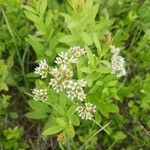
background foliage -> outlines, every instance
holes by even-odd
[[[141,149],[146,150],[150,149],[150,118],[149,114],[150,100],[150,62],[150,15],[149,17],[150,4],[150,0],[85,0],[31,0],[27,1],[13,0],[0,0],[0,21],[1,25],[0,32],[0,93],[0,148],[6,150],[17,150],[30,149],[37,150],[60,149],[83,149],[87,150],[104,149],[109,149],[134,150]],[[87,98],[98,105],[99,113],[96,114],[95,120],[103,126],[110,121],[112,122],[107,126],[108,134],[104,131],[97,133],[99,129],[95,123],[82,120],[79,127],[73,127],[79,125],[79,120],[74,116],[69,115],[74,110],[72,102],[66,103],[67,98],[62,92],[60,95],[54,94],[53,90],[49,91],[50,100],[56,100],[51,103],[57,102],[57,110],[53,110],[54,115],[49,116],[52,111],[48,104],[33,101],[26,93],[30,93],[36,79],[36,86],[44,86],[42,81],[33,73],[36,62],[45,58],[52,67],[55,57],[61,51],[65,51],[69,46],[79,45],[88,49],[87,59],[89,66],[84,66],[82,58],[77,65],[77,72],[78,78],[82,78],[85,74],[90,88]],[[121,54],[125,57],[128,75],[117,82],[116,78],[108,75],[107,63],[99,61],[99,59],[109,59],[110,55],[106,55],[108,45],[112,42],[122,49]],[[49,134],[56,133],[58,125],[62,126],[67,123],[66,129],[57,136],[55,135],[43,137],[42,133],[50,126]],[[105,36],[106,31],[112,32],[112,38]],[[75,138],[66,138],[64,132],[68,135]],[[72,124],[69,123],[71,119]]]

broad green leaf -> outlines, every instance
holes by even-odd
[[[117,84],[117,80],[112,80],[114,81],[110,81],[107,85],[109,87],[115,86]]]
[[[66,103],[67,105],[68,98],[65,93],[64,94],[63,92],[59,94],[59,103],[63,110],[64,109],[66,108]]]
[[[56,134],[60,132],[64,129],[63,127],[59,125],[54,125],[56,126],[53,126],[47,129],[43,132],[43,135],[51,135]]]
[[[42,0],[40,8],[40,15],[43,16],[47,7],[47,0]]]
[[[86,7],[87,9],[91,9],[93,5],[93,0],[87,0],[86,3]]]
[[[75,112],[76,108],[76,107],[77,106],[73,105],[67,110],[66,115],[68,117],[69,121]]]
[[[35,22],[35,25],[38,30],[40,33],[41,34],[45,34],[46,30],[45,25],[42,19],[38,19],[40,20],[37,22]]]
[[[61,126],[61,127],[65,127],[66,125],[65,118],[61,117],[58,117],[54,120],[56,120],[57,124]]]
[[[39,79],[38,78],[35,82],[36,87],[40,89],[40,88],[44,89],[42,88],[47,88],[47,86],[45,82]]]
[[[79,25],[80,24],[76,21],[72,21],[68,24],[68,28],[71,30],[78,27]]]
[[[45,26],[50,28],[50,23],[51,25],[53,15],[51,11],[49,10],[47,15],[46,18],[45,22]],[[56,34],[56,36],[57,36],[57,35]]]
[[[45,56],[43,52],[44,52],[45,48],[43,44],[37,40],[37,38],[32,36],[28,36],[30,37],[26,39],[28,43],[32,46],[36,54],[37,58],[40,58]]]
[[[79,126],[80,125],[80,121],[78,116],[74,115],[72,115],[71,118],[71,124],[75,126]]]
[[[50,110],[47,104],[46,104],[42,102],[31,100],[29,100],[28,103],[31,108],[35,111],[41,113],[49,113],[50,111]]]
[[[67,127],[65,129],[66,134],[71,138],[73,138],[75,135],[74,127],[70,124],[67,124]]]
[[[23,9],[24,8],[28,11],[35,14],[38,14],[38,12],[33,8],[32,7],[23,5]]]
[[[90,68],[86,67],[82,67],[81,70],[83,73],[87,73],[88,74],[92,73],[92,70]]]
[[[47,114],[35,111],[30,112],[26,113],[26,117],[33,119],[43,119],[47,117]]]
[[[54,109],[56,113],[60,116],[64,116],[65,114],[65,112],[61,106],[62,105],[56,104],[54,104],[55,109]]]
[[[119,108],[114,104],[104,101],[102,101],[100,100],[97,106],[98,106],[99,111],[106,117],[108,118],[110,112],[111,113],[119,112]]]
[[[92,45],[92,41],[89,35],[85,32],[84,32],[80,34],[82,35],[81,36],[82,40],[86,43],[85,44],[89,46],[90,45]]]
[[[100,57],[102,55],[101,52],[101,48],[99,40],[96,34],[93,34],[93,38],[95,45],[97,49],[98,56]]]
[[[95,63],[93,54],[88,46],[85,46],[85,51],[86,49],[88,59],[88,63],[94,67],[95,67]]]
[[[116,140],[114,141],[119,141],[125,139],[127,136],[122,132],[118,131],[117,134],[116,132],[114,136],[113,134],[113,138]]]
[[[75,43],[75,41],[77,41],[76,37],[75,37],[72,35],[67,35],[65,36],[60,38],[59,41],[59,42],[64,43],[68,45],[76,44]]]
[[[28,11],[26,11],[24,12],[27,18],[34,22],[38,22],[39,21],[39,17],[35,14]]]
[[[92,83],[96,80],[102,75],[97,72],[95,72],[91,74],[86,77],[86,80],[89,87],[91,87]]]

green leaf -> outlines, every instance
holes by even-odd
[[[45,49],[44,45],[39,41],[38,40],[37,38],[33,36],[29,36],[29,38],[26,38],[26,41],[33,47],[34,51],[36,54],[37,58],[44,57],[44,53],[43,53]]]
[[[127,136],[122,132],[118,131],[117,134],[116,132],[114,136],[113,134],[113,138],[116,140],[114,141],[119,141],[125,139]]]
[[[68,119],[72,119],[70,118],[74,115],[76,108],[76,107],[77,106],[73,105],[67,110],[66,117],[67,115]]]
[[[99,101],[98,106],[99,111],[106,117],[108,118],[110,112],[111,113],[119,112],[119,108],[114,104],[104,101]]]
[[[98,56],[99,56],[103,55],[101,53],[101,48],[99,40],[96,34],[94,34],[93,37],[93,39],[97,49]]]
[[[39,113],[46,113],[50,112],[50,110],[47,104],[45,104],[45,103],[32,100],[29,100],[28,103],[31,108],[35,111]]]
[[[86,32],[83,32],[82,34],[81,32],[81,36],[82,40],[86,43],[85,44],[89,46],[90,45],[92,45],[92,42],[90,37]]]
[[[47,129],[43,132],[43,135],[51,135],[56,134],[63,130],[64,128],[63,127],[59,125],[54,125],[56,126],[53,126]]]
[[[27,18],[34,22],[38,22],[39,21],[39,17],[35,14],[28,11],[26,11],[24,12]]]
[[[35,14],[38,14],[38,12],[33,8],[32,7],[23,5],[23,9],[24,8],[28,11]]]
[[[35,84],[37,88],[43,88],[41,89],[46,88],[47,88],[46,83],[43,81],[39,79],[35,81],[37,82]]]
[[[36,24],[35,25],[38,30],[40,33],[41,34],[45,34],[46,30],[45,25],[43,21],[44,20],[39,19],[39,21],[34,23]]]
[[[112,80],[114,81],[110,81],[107,85],[109,87],[115,86],[117,84],[117,80]]]
[[[76,40],[77,41],[76,37],[72,35],[67,35],[65,36],[60,38],[59,41],[59,42],[64,43],[71,46],[73,43],[74,45]]]
[[[43,119],[47,117],[47,114],[35,111],[30,112],[26,113],[26,117],[33,119]]]
[[[80,125],[80,121],[78,116],[74,115],[72,115],[71,120],[71,124],[75,126],[79,126]]]
[[[61,127],[65,127],[66,125],[65,118],[59,117],[58,117],[55,119],[59,126],[60,125]]]
[[[45,26],[48,28],[49,27],[50,29],[50,23],[51,25],[53,15],[51,11],[49,10],[47,14],[45,22]],[[59,35],[54,35],[57,36]]]
[[[54,109],[56,113],[58,113],[59,116],[64,116],[65,114],[65,112],[62,107],[58,104],[54,104],[54,108],[56,109]]]
[[[92,73],[92,70],[90,68],[86,67],[82,67],[81,70],[83,73],[87,73],[88,74]]]
[[[95,67],[94,58],[93,54],[88,46],[85,46],[85,51],[86,49],[88,59],[88,63],[92,66]]]
[[[99,78],[101,74],[97,73],[99,72],[95,72],[91,74],[86,77],[86,80],[89,87],[91,87],[93,82]]]
[[[42,0],[40,8],[40,15],[43,16],[47,7],[47,0]]]
[[[75,135],[74,127],[70,124],[67,124],[67,127],[65,129],[66,134],[71,138],[73,138]]]

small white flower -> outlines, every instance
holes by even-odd
[[[71,98],[73,101],[73,99],[77,100],[82,101],[86,98],[86,94],[84,92],[83,88],[85,85],[85,84],[84,80],[80,80],[76,82],[77,81],[69,80],[65,80],[63,83],[63,87],[65,90],[69,98]]]
[[[118,78],[126,75],[127,72],[126,71],[123,67],[122,70],[121,69],[117,75]]]
[[[54,78],[50,80],[49,85],[51,85],[57,93],[62,91],[63,89],[63,87],[61,83],[61,80],[57,80],[57,78]]]
[[[35,101],[47,101],[48,99],[47,93],[47,89],[38,89],[36,88],[32,90],[32,94],[34,95],[33,98]]]
[[[83,79],[81,79],[77,81],[78,85],[81,85],[82,87],[86,87],[87,83],[88,82]]]
[[[73,76],[73,71],[68,68],[61,68],[61,71],[65,79],[66,78],[69,79],[67,78],[72,78]]]
[[[96,111],[96,106],[90,103],[85,103],[85,105],[83,106],[78,106],[76,110],[77,111],[79,115],[82,119],[91,120],[93,116],[93,113],[97,112]]]
[[[115,72],[117,75],[117,77],[121,77],[126,75],[125,62],[124,58],[123,57],[119,55],[120,49],[115,47],[116,46],[111,45],[111,49],[113,54],[111,61],[111,66],[114,74]]]
[[[68,65],[70,63],[70,59],[68,57],[68,52],[62,52],[57,56],[59,57],[56,57],[55,63],[56,63],[60,65]]]
[[[118,56],[116,56],[115,54],[112,58],[111,64],[114,71],[118,71],[123,69],[121,68],[125,68],[124,67],[125,62],[123,57],[121,56],[116,55]]]
[[[70,54],[71,52],[73,57],[74,55],[74,58],[77,58],[85,54],[87,52],[82,48],[81,48],[78,46],[74,47],[71,47],[69,50]]]
[[[61,70],[56,67],[57,68],[53,68],[50,72],[50,73],[53,77],[54,79],[60,82],[61,82],[62,79],[63,81],[63,75]]]
[[[47,60],[41,60],[38,67],[36,67],[34,72],[39,75],[40,75],[42,79],[47,77],[47,76],[49,72],[49,67],[46,61]]]
[[[115,47],[114,45],[110,45],[111,52],[116,55],[118,55],[120,52],[120,48]]]

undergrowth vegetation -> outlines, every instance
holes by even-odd
[[[150,150],[150,44],[150,0],[0,0],[0,22],[1,26],[0,31],[0,128],[0,149],[3,150],[102,150]]]

